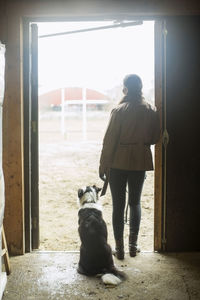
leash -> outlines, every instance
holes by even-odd
[[[129,205],[128,200],[127,200],[125,212],[124,224],[129,225],[128,213],[128,209]],[[147,177],[146,173],[145,172],[145,181]],[[126,190],[127,195],[128,194],[128,190]]]
[[[100,197],[105,195],[107,190],[109,179],[107,176],[106,179],[105,179],[103,187],[101,192]]]
[[[106,175],[106,179],[105,179],[101,194],[100,193],[100,197],[105,195],[107,190],[108,185],[109,181],[110,173],[108,170],[108,173]]]
[[[125,212],[124,224],[129,225],[128,213],[128,209],[129,205],[128,200],[127,200]],[[128,191],[126,190],[127,195],[128,193]]]

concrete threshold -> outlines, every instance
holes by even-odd
[[[112,300],[116,299],[133,300],[200,300],[200,252],[188,253],[166,253],[142,252],[134,258],[130,258],[127,252],[124,261],[115,260],[116,266],[127,274],[128,278],[118,286],[113,288],[104,285],[100,278],[94,277],[87,277],[77,273],[77,266],[79,258],[79,251],[34,251],[23,256],[11,257],[12,274],[8,276],[7,285],[4,293],[3,300],[32,300],[61,299],[80,300],[84,299],[101,300]]]

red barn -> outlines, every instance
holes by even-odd
[[[39,107],[44,109],[45,108],[51,108],[54,110],[60,110],[61,107],[62,89],[60,88],[46,93],[39,96]],[[95,90],[86,88],[85,93],[86,93],[85,97],[88,105],[90,108],[101,109],[104,104],[108,103],[109,99],[106,95]],[[80,105],[82,100],[83,100],[83,93],[84,89],[81,87],[67,87],[65,88],[64,89],[64,101],[67,101],[69,105],[75,106],[79,106]]]

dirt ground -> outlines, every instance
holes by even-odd
[[[77,189],[83,186],[95,184],[100,187],[104,184],[98,177],[98,166],[103,137],[110,113],[101,113],[89,112],[87,120],[87,140],[84,141],[81,130],[82,121],[81,116],[73,115],[67,116],[65,123],[66,134],[62,136],[60,129],[61,124],[59,112],[48,112],[50,113],[40,114],[39,128],[40,132],[39,137],[39,169],[40,229],[40,249],[45,250],[68,251],[79,250],[80,244],[77,229],[78,220],[77,215],[78,210],[77,199]],[[144,186],[142,197],[142,216],[139,240],[142,251],[153,251],[153,221],[154,215],[153,210],[154,188],[154,171],[149,171]],[[103,215],[107,224],[108,232],[108,241],[112,247],[114,243],[111,218],[112,218],[111,194],[109,188],[106,195],[101,200],[103,207]],[[125,242],[126,250],[128,250],[128,225],[125,225]]]

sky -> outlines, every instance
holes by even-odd
[[[138,74],[142,79],[144,89],[148,90],[153,87],[154,75],[154,22],[146,21],[141,25],[124,28],[119,28],[73,34],[54,37],[43,38],[39,38],[38,42],[39,52],[39,92],[40,94],[46,91],[61,87],[83,87],[83,86],[105,92],[112,89],[121,84],[125,75],[132,73]],[[111,22],[66,22],[64,23],[38,23],[39,36],[44,34],[69,31],[84,28],[89,28],[114,24]]]

